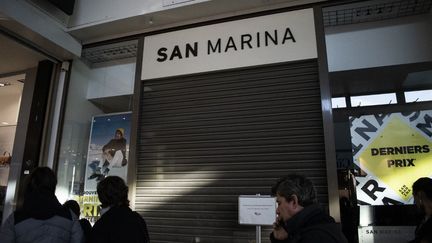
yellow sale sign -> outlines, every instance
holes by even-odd
[[[366,173],[367,176],[357,177],[357,198],[359,204],[379,205],[412,203],[412,185],[419,177],[428,177],[432,175],[432,111],[419,111],[407,114],[399,113],[385,114],[362,116],[351,120],[351,130],[354,160],[355,164]]]

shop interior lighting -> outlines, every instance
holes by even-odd
[[[332,106],[333,110],[335,108],[346,108],[346,102],[345,97],[335,97],[331,99],[332,102]]]
[[[384,105],[393,104],[397,103],[396,94],[394,93],[387,93],[383,94],[366,95],[360,96],[351,96],[350,99],[351,103],[353,107],[371,106],[378,105]]]
[[[404,92],[406,103],[421,102],[428,101],[432,101],[432,90],[420,90],[416,91],[410,91]]]

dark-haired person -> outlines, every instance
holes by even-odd
[[[424,216],[423,220],[419,223],[415,231],[415,239],[410,243],[432,243],[432,218],[431,220],[432,212],[432,179],[427,177],[423,177],[415,181],[412,186],[414,199],[416,205],[419,210]]]
[[[80,215],[80,207],[77,201],[73,200],[68,200],[62,205],[66,208],[70,210],[79,218]],[[92,227],[89,221],[85,218],[83,218],[79,219],[79,222],[84,234],[84,238],[87,239],[88,239]]]
[[[89,243],[117,243],[121,242],[134,243],[146,243],[150,242],[145,220],[136,212],[129,209],[128,188],[123,179],[117,176],[108,176],[98,183],[97,188],[98,197],[101,203],[101,217],[94,225],[90,234]]]
[[[276,184],[272,187],[272,194],[277,197],[277,221],[273,226],[273,231],[270,236],[271,242],[274,243],[280,242],[287,243],[293,243],[297,242],[306,243],[346,243],[347,241],[345,237],[332,217],[328,216],[318,205],[316,197],[316,191],[311,181],[305,177],[300,175],[289,175],[278,180]]]
[[[84,241],[82,229],[75,215],[61,205],[54,194],[57,182],[54,172],[49,167],[37,167],[28,178],[24,198],[23,206],[10,215],[3,225],[0,232],[0,239],[1,243],[43,243],[47,242],[66,243],[80,243]]]

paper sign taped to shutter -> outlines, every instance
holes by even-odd
[[[254,225],[272,225],[276,220],[276,197],[265,196],[249,195],[239,196],[239,224]]]

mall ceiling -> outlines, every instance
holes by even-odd
[[[10,76],[11,74],[15,74],[24,72],[24,70],[31,68],[36,67],[39,61],[46,59],[43,55],[15,41],[4,35],[0,31],[0,58],[1,56],[0,65],[0,77]]]
[[[4,14],[0,11],[0,55],[2,58],[0,61],[0,77],[10,73],[19,72],[30,67],[35,67],[39,61],[48,58],[54,62],[51,51],[61,57],[64,54],[56,46],[49,43],[38,35],[27,30],[21,25]],[[298,5],[322,1],[326,0],[240,0],[236,1],[226,0],[219,0],[217,1],[208,1],[207,4],[195,4],[190,7],[176,8],[172,10],[159,12],[153,14],[154,22],[150,24],[152,28],[159,28],[194,19],[198,21],[204,16],[215,16],[229,12],[245,11],[256,8],[264,8],[270,6],[276,7],[280,4],[284,4]],[[87,43],[91,40],[105,38],[111,38],[121,36],[145,28],[149,28],[144,23],[148,24],[148,15],[140,17],[134,18],[128,18],[124,20],[115,21],[87,28],[76,28],[67,31],[72,35],[83,43]],[[43,0],[25,0],[46,13],[46,5]],[[42,52],[37,52],[28,47],[33,45],[24,39],[29,39],[38,45]],[[65,22],[62,14],[50,16],[60,22]],[[136,44],[132,46],[126,47],[134,51]],[[120,53],[114,48],[110,47],[113,53]],[[15,40],[8,39],[6,36],[12,36]]]

